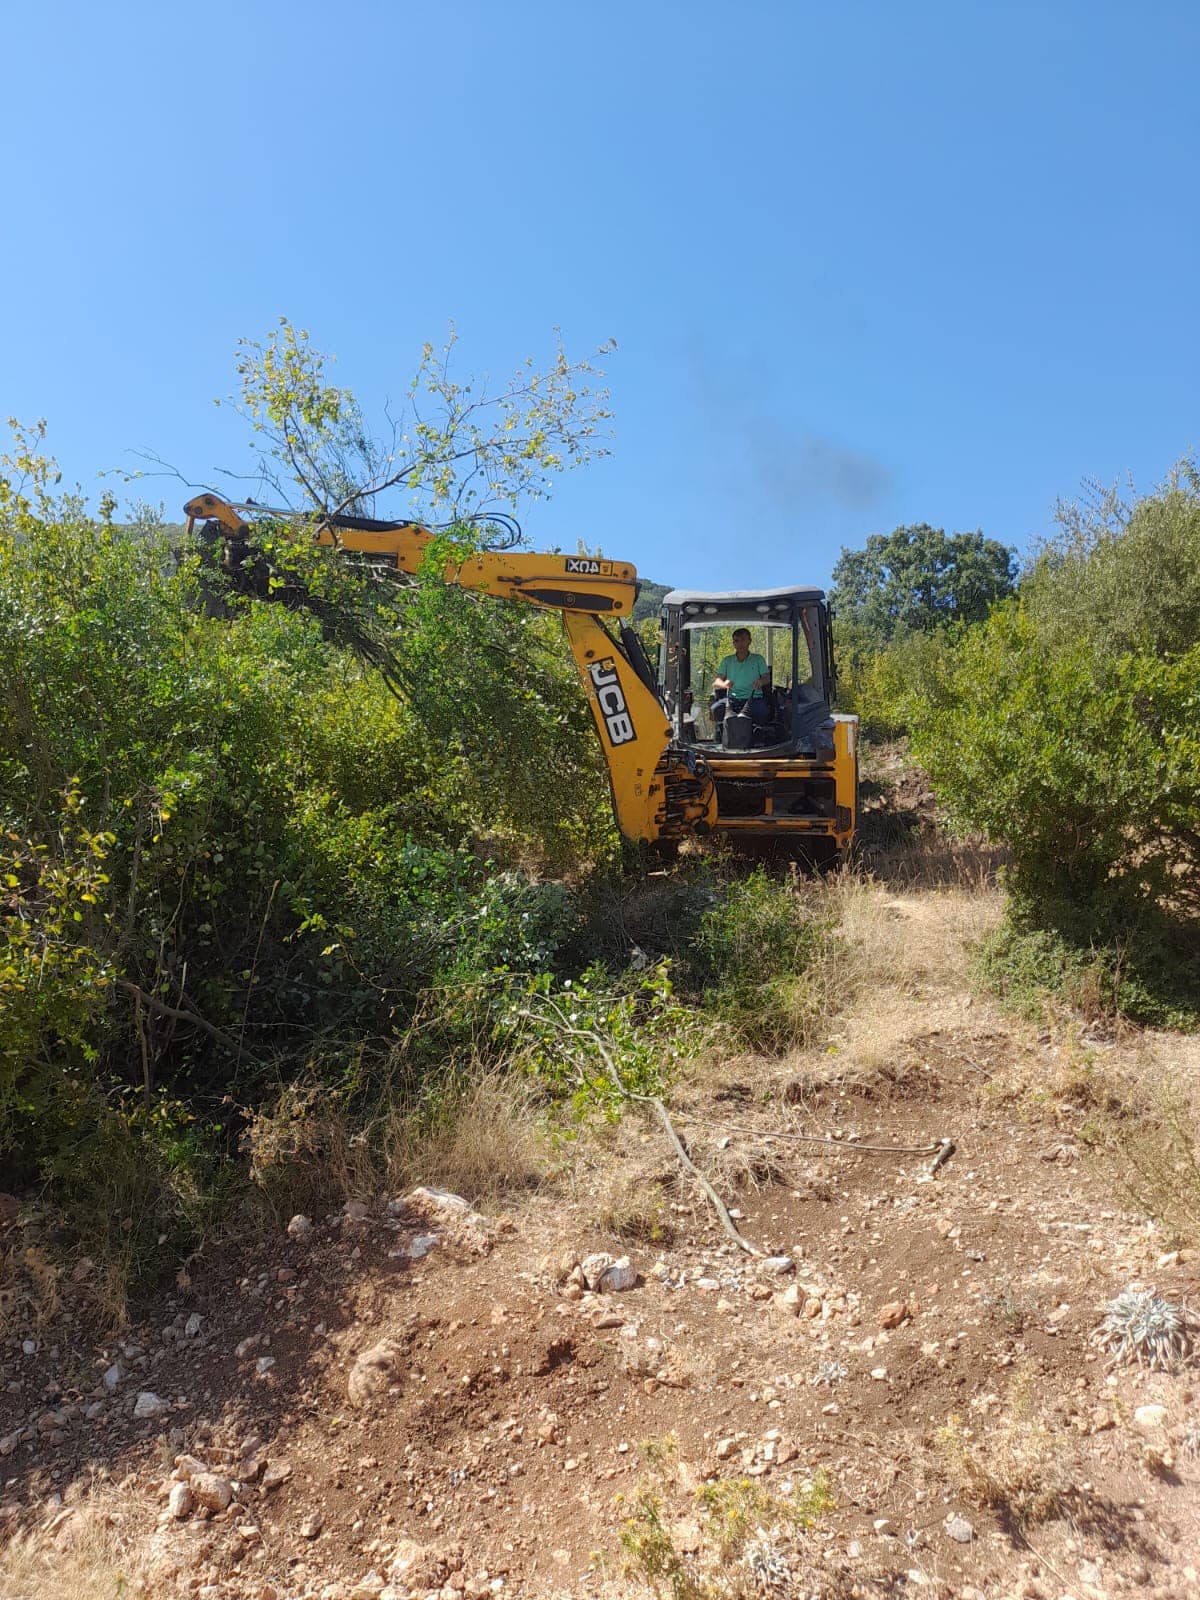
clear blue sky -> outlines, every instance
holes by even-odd
[[[841,545],[910,520],[974,529],[1023,547],[1086,473],[1152,483],[1199,437],[1197,344],[1200,331],[1200,7],[1192,3],[987,3],[611,0],[602,5],[455,3],[66,3],[4,8],[4,247],[0,255],[0,413],[48,417],[62,464],[88,487],[132,447],[151,447],[199,482],[243,460],[240,435],[211,399],[230,391],[236,338],[264,335],[284,312],[340,357],[336,374],[369,404],[401,390],[423,341],[458,323],[463,369],[505,376],[527,354],[548,355],[555,324],[578,354],[615,335],[620,351],[606,363],[616,412],[614,456],[569,479],[524,521],[537,544],[599,543],[658,578],[709,586],[825,579]],[[176,515],[177,488],[148,485]]]

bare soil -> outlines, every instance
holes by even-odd
[[[996,907],[956,892],[866,889],[846,924],[881,975],[814,1050],[784,1061],[751,1057],[703,1063],[672,1097],[690,1151],[736,1210],[744,1236],[788,1267],[740,1251],[675,1162],[656,1123],[633,1116],[564,1150],[555,1182],[510,1207],[483,1255],[444,1236],[418,1261],[409,1249],[430,1227],[371,1198],[367,1217],[316,1218],[312,1239],[225,1245],[122,1340],[86,1348],[57,1333],[26,1355],[19,1337],[4,1347],[0,1528],[34,1530],[45,1552],[36,1600],[57,1593],[51,1573],[96,1507],[120,1535],[126,1568],[150,1595],[365,1598],[382,1590],[397,1551],[426,1548],[387,1593],[577,1597],[643,1593],[646,1572],[621,1544],[654,1493],[673,1552],[676,1595],[690,1570],[712,1572],[713,1521],[699,1495],[705,1484],[748,1482],[768,1508],[816,1482],[832,1501],[807,1529],[765,1527],[785,1566],[770,1580],[730,1548],[726,1593],[1031,1597],[1200,1594],[1200,1407],[1195,1376],[1110,1368],[1090,1337],[1112,1296],[1133,1284],[1185,1302],[1197,1264],[1121,1201],[1079,1137],[1087,1117],[1065,1087],[1080,1046],[1066,1033],[1027,1029],[969,991],[962,945]],[[237,1485],[230,1509],[177,1522],[164,1510],[173,1461],[184,1452]],[[639,1282],[623,1294],[589,1294],[566,1282],[572,1262],[596,1249],[630,1256]],[[361,1351],[393,1340],[383,1389],[359,1408],[348,1399],[347,1375]],[[949,1137],[955,1153],[934,1172],[929,1154],[863,1153],[864,1143],[930,1148]],[[133,1403],[146,1390],[167,1404],[161,1416],[135,1421]],[[1178,1043],[1141,1037],[1136,1046],[1148,1063]],[[9,1575],[6,1600],[34,1594],[33,1578]],[[834,1138],[833,1146],[788,1141],[779,1134]],[[122,1372],[110,1394],[102,1375],[116,1362]]]

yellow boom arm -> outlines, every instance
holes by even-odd
[[[673,745],[668,716],[646,672],[639,671],[640,645],[622,620],[631,613],[638,589],[634,566],[597,557],[513,551],[484,551],[446,565],[445,580],[461,587],[561,612],[568,642],[587,698],[608,769],[618,827],[630,840],[669,841],[709,829],[716,817],[715,788],[704,766],[689,752]],[[434,534],[414,523],[385,523],[356,518],[335,518],[317,527],[316,542],[395,562],[397,570],[416,575]],[[228,541],[248,541],[251,528],[241,513],[261,509],[236,505],[206,492],[185,505],[189,531],[199,518],[216,525]],[[617,620],[621,631],[614,636],[599,619]]]

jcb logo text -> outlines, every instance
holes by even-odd
[[[615,747],[633,741],[636,737],[635,729],[628,711],[614,660],[608,658],[590,665],[588,670],[596,693],[596,697],[611,744]]]

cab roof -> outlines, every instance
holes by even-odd
[[[773,603],[793,601],[803,604],[819,602],[826,598],[823,589],[789,586],[772,589],[708,592],[679,589],[671,590],[663,596],[661,603],[663,607],[685,606],[690,604],[744,607],[758,602]]]

